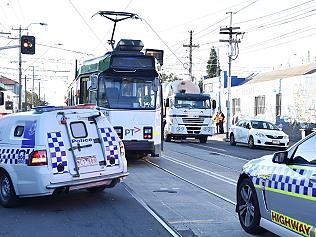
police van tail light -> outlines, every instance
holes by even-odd
[[[124,145],[122,141],[120,141],[119,144],[119,148],[120,154],[121,156],[125,156],[125,149]]]
[[[46,150],[37,150],[39,151],[34,151],[29,155],[28,164],[30,166],[39,166],[46,165],[48,164],[47,159]]]
[[[144,139],[152,139],[153,137],[153,133],[152,135],[153,131],[152,127],[144,127],[143,131],[143,135]]]

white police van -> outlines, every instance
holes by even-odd
[[[32,111],[13,114],[0,118],[0,204],[5,207],[10,207],[16,205],[20,197],[26,197],[50,195],[57,192],[66,192],[78,189],[86,189],[91,192],[101,191],[105,188],[114,186],[124,177],[128,175],[124,146],[114,130],[103,114],[92,105],[76,105],[78,106],[58,107],[51,106],[37,107]]]

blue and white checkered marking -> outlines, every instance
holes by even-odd
[[[0,148],[0,164],[14,164],[14,165],[18,164],[22,164],[26,165],[28,163],[28,159],[29,155],[34,149],[30,149],[20,148],[16,149]]]
[[[104,144],[105,148],[107,155],[106,153],[107,158],[106,158],[108,162],[107,161],[107,166],[112,166],[119,165],[119,146],[117,138],[115,132],[110,128],[100,128],[100,130]],[[109,161],[111,156],[114,156],[115,160],[115,163],[111,165]]]
[[[280,190],[284,191],[312,197],[316,197],[316,184],[308,180],[310,176],[316,172],[312,170],[298,169],[294,169],[287,167],[259,166],[254,167],[247,172],[250,176],[254,184],[258,185],[262,185],[260,181],[263,180],[263,178],[259,176],[262,174],[266,175],[271,174],[269,178],[264,179],[266,181],[266,187],[273,189]]]
[[[69,172],[68,163],[66,155],[66,151],[64,143],[62,137],[61,132],[52,132],[47,134],[49,150],[49,151],[52,163],[53,173],[54,174],[68,173]],[[64,171],[60,172],[58,172],[57,167],[61,162],[64,166]]]

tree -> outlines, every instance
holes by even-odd
[[[162,73],[161,78],[162,76],[162,82],[169,82],[177,80],[183,80],[172,73],[169,74],[169,75],[165,73]]]
[[[207,68],[206,73],[207,71],[208,78],[212,78],[218,76],[218,70],[217,65],[218,67],[217,62],[218,60],[216,51],[214,47],[212,47],[211,50],[209,60],[207,62]]]
[[[48,102],[44,101],[40,99],[39,99],[38,95],[34,92],[34,107],[38,106],[47,105],[48,105]],[[32,103],[32,93],[27,91],[26,93],[27,97],[26,95],[27,102],[26,106],[30,108]]]

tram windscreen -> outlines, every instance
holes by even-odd
[[[107,77],[100,74],[99,81],[99,88],[98,105],[101,107],[116,109],[155,109],[156,95],[157,94],[154,90],[154,78],[151,80],[143,78],[133,78]]]

